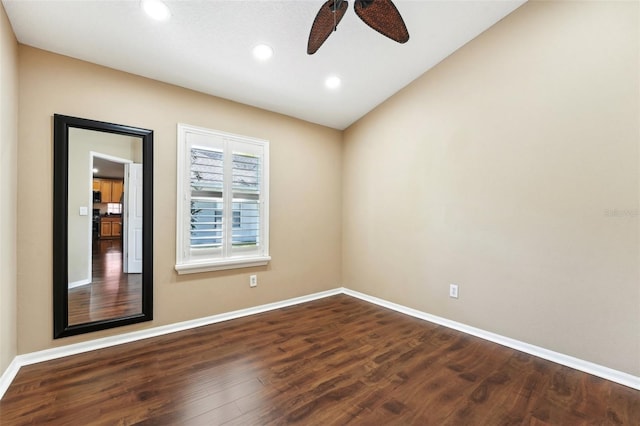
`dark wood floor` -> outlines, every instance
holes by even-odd
[[[640,425],[640,392],[599,378],[433,324],[413,318],[343,295],[339,295],[292,307],[22,368],[0,403],[0,425],[39,424],[259,425],[284,424],[326,425]]]
[[[71,325],[127,316],[142,312],[141,291],[141,274],[123,274],[123,264],[122,241],[118,239],[94,239],[92,253],[92,283],[71,289],[68,293],[69,323]]]

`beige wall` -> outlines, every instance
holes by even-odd
[[[529,2],[437,66],[347,130],[344,139],[343,172],[343,286],[456,321],[636,375],[640,375],[639,176],[639,2]],[[459,284],[460,299],[448,298],[449,283]]]
[[[341,133],[327,128],[187,90],[20,45],[20,123],[19,132],[18,267],[19,281],[18,304],[18,353],[24,353],[148,327],[163,325],[272,302],[334,288],[340,285],[341,253]],[[51,227],[52,117],[55,112],[62,114],[153,129],[155,146],[154,217],[154,322],[56,340],[52,340],[52,231]],[[270,188],[270,248],[272,260],[267,267],[177,276],[175,270],[176,170],[176,127],[179,122],[270,140],[271,165]],[[248,284],[249,273],[258,273],[258,287],[252,290]]]
[[[16,355],[17,347],[17,339],[16,335],[17,327],[16,294],[17,290],[16,245],[16,203],[17,172],[18,112],[18,45],[2,4],[0,4],[0,94],[0,163],[0,349],[0,376]]]

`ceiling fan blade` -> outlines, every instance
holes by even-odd
[[[348,2],[345,0],[328,0],[323,5],[316,16],[311,29],[308,42],[307,53],[311,55],[315,53],[335,29],[347,10]]]
[[[356,14],[369,26],[380,33],[399,43],[406,43],[409,39],[409,34],[402,17],[396,7],[391,0],[356,0],[354,6]]]

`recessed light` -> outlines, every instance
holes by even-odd
[[[147,15],[153,19],[160,21],[167,20],[170,16],[170,12],[168,6],[160,0],[141,0],[141,6]]]
[[[273,49],[269,46],[265,44],[257,44],[253,49],[253,54],[256,59],[260,61],[265,61],[269,59],[273,56]]]
[[[341,85],[341,79],[337,76],[333,75],[328,77],[325,81],[325,86],[330,89],[334,90],[338,89]]]
[[[93,168],[92,171],[94,173],[98,173],[99,171],[99,169],[95,168]]]

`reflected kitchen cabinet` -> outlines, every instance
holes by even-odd
[[[93,187],[94,191],[100,191],[101,195],[101,203],[120,203],[123,191],[123,181],[114,179],[93,179]]]
[[[111,180],[103,179],[101,179],[100,182],[101,202],[103,203],[107,203],[111,202],[111,198],[112,184]]]
[[[120,203],[121,201],[123,190],[123,181],[121,180],[113,180],[112,183],[111,202],[116,203]]]
[[[122,229],[121,217],[102,217],[100,225],[100,238],[120,238]]]

